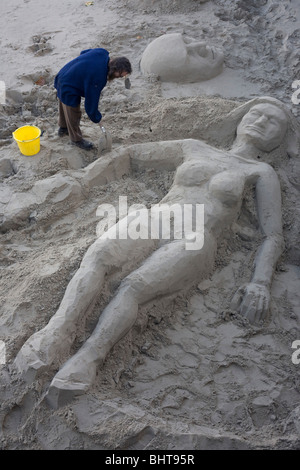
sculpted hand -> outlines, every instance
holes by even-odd
[[[254,283],[250,283],[244,285],[240,287],[234,296],[231,302],[231,309],[235,310],[248,319],[250,323],[257,323],[264,319],[269,309],[270,297],[269,289],[265,286],[260,284]]]

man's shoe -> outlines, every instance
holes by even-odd
[[[90,150],[94,148],[94,145],[90,142],[84,139],[81,140],[76,142],[72,142],[73,145],[75,145],[80,148],[84,150]]]
[[[61,137],[69,134],[68,131],[68,129],[66,128],[60,127],[58,130],[58,136],[60,136]]]

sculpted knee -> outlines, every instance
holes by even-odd
[[[123,294],[130,298],[135,300],[138,304],[142,302],[143,301],[143,297],[146,284],[144,279],[134,273],[132,273],[123,280],[120,285],[119,290],[123,292]]]

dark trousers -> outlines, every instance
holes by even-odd
[[[63,128],[67,128],[70,138],[72,142],[77,142],[82,140],[82,135],[80,127],[80,121],[82,113],[81,114],[80,104],[78,107],[74,107],[68,106],[63,103],[59,100],[59,123],[58,121],[59,126]]]

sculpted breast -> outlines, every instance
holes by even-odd
[[[199,162],[184,162],[178,169],[175,176],[174,183],[185,186],[201,186],[211,178],[215,171],[210,165],[199,165]]]
[[[244,189],[245,184],[245,180],[242,174],[235,171],[224,171],[217,174],[212,177],[209,183],[209,192],[219,199],[223,203],[227,205],[234,205],[241,201]]]

